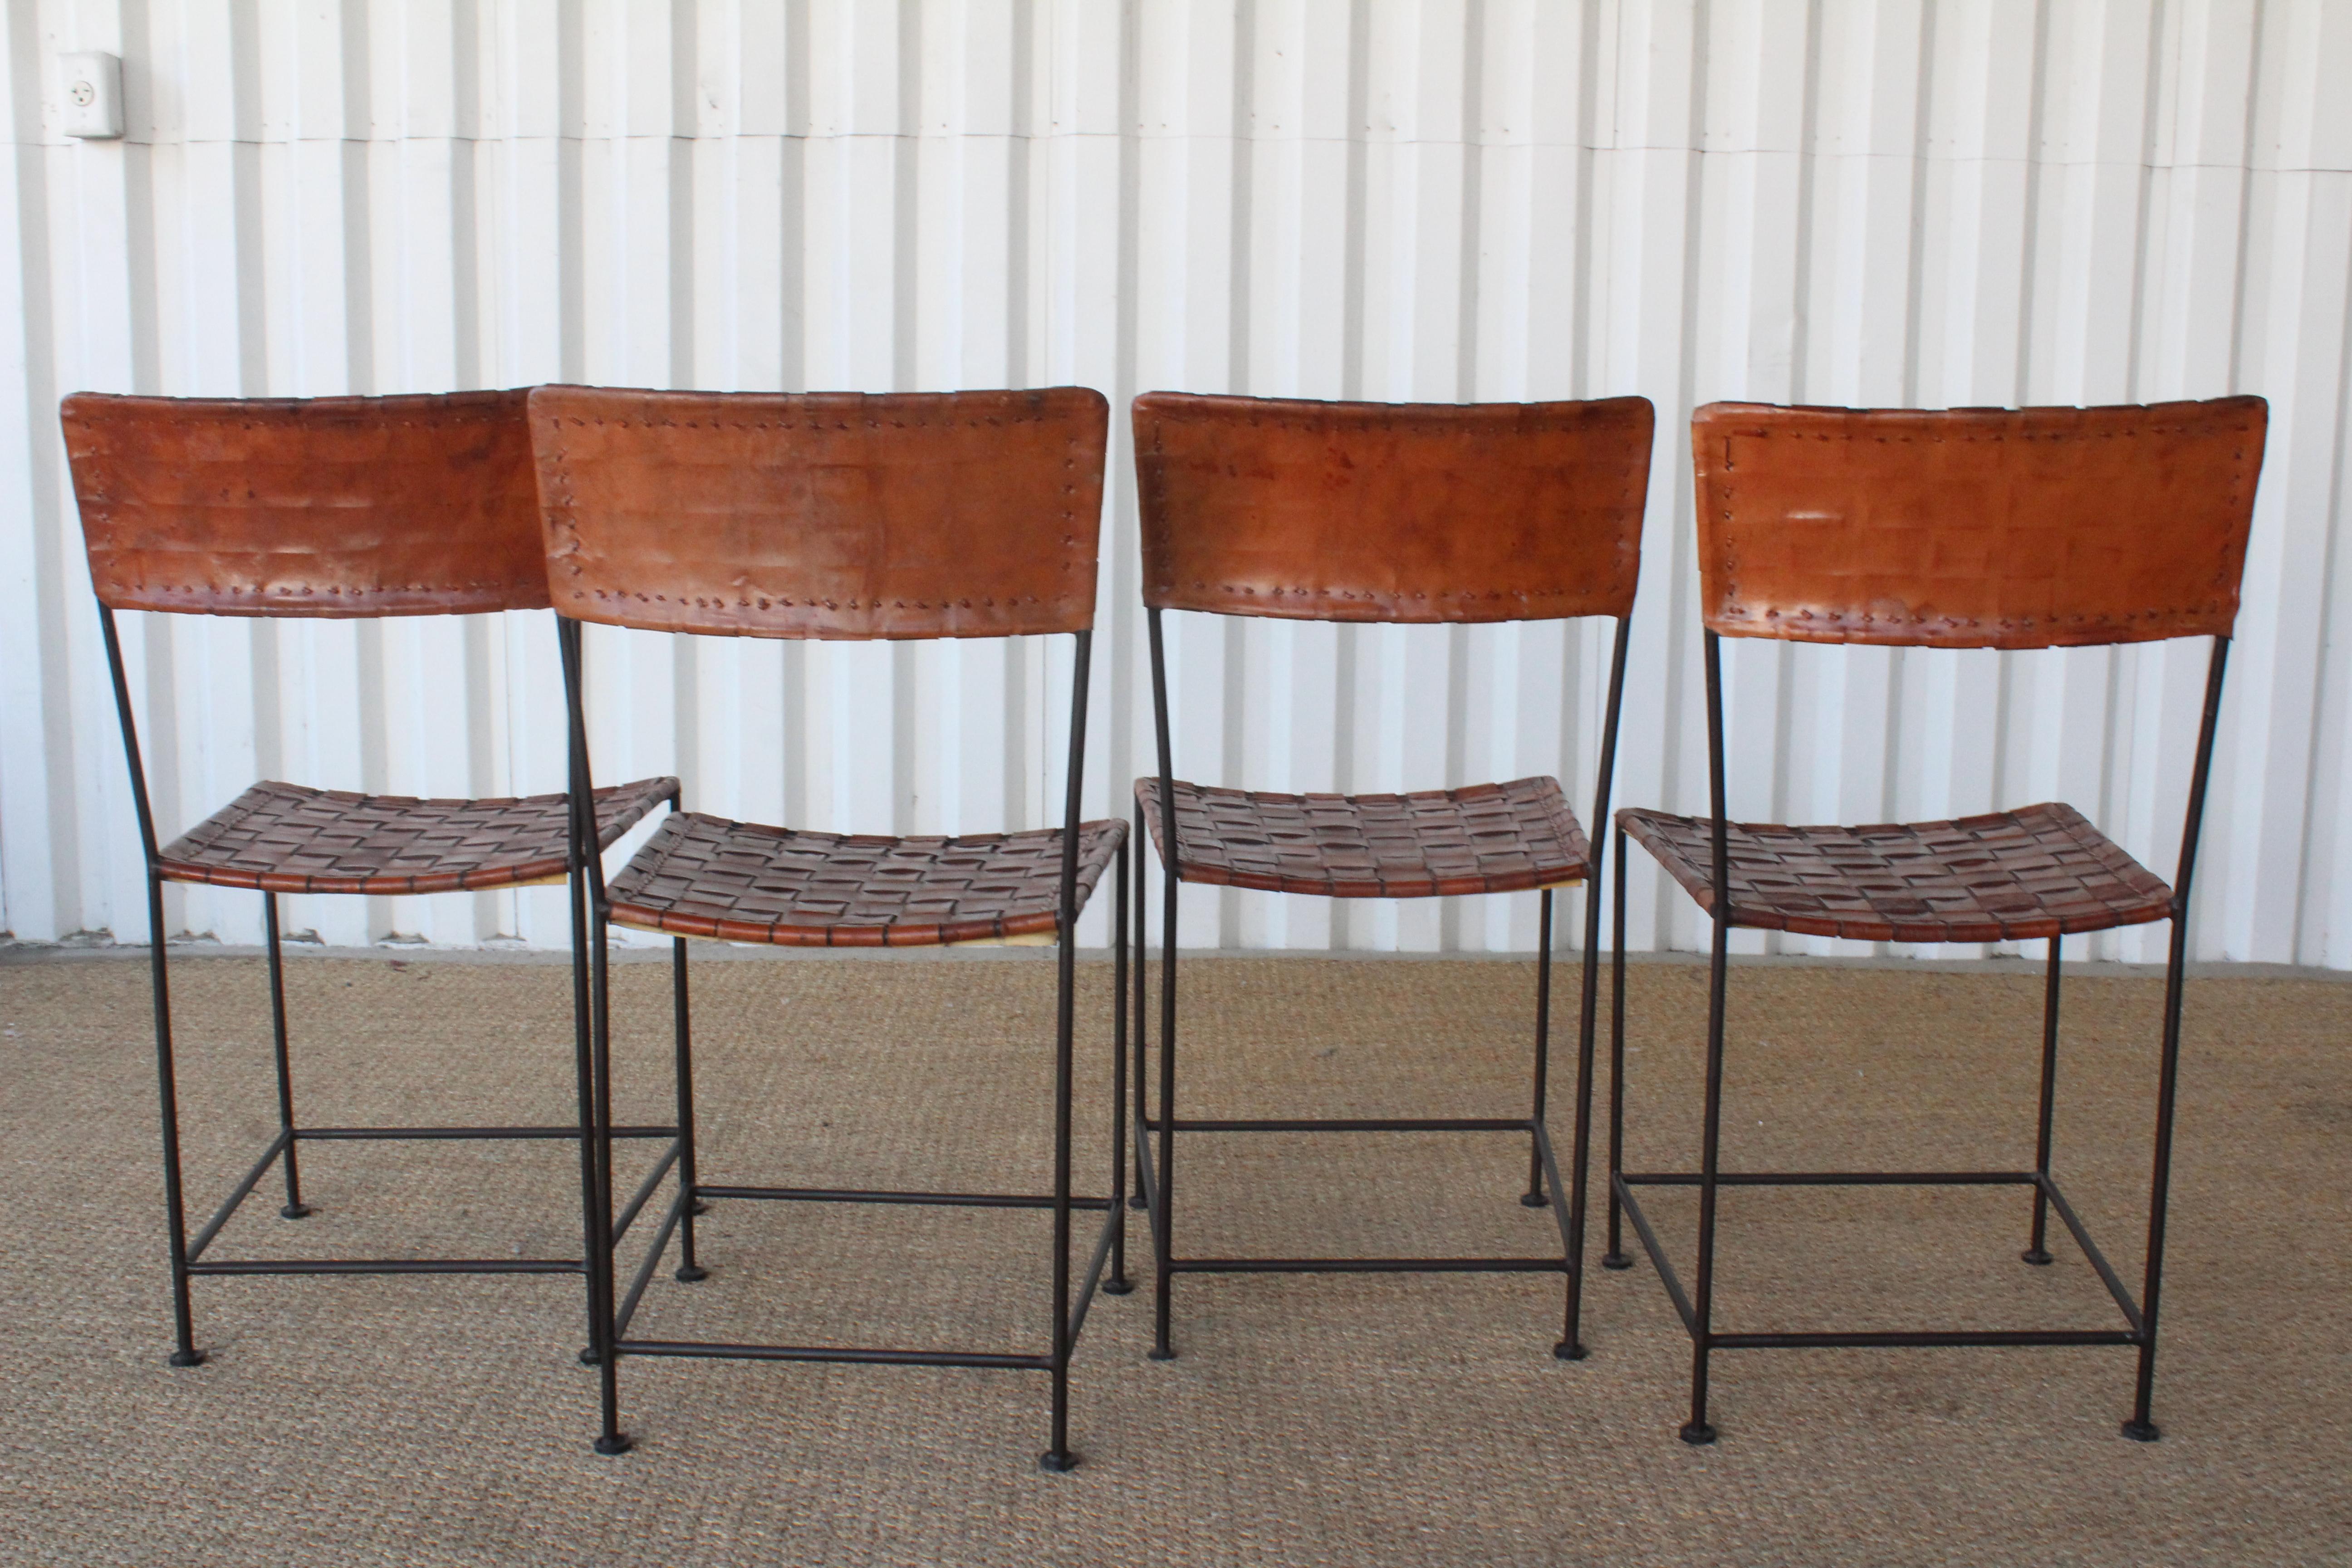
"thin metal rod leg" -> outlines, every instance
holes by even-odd
[[[2133,1415],[2120,1427],[2126,1438],[2151,1443],[2162,1436],[2150,1415],[2166,1234],[2186,951],[2185,894],[2176,905],[2168,973],[2151,1184],[2149,1226],[2142,1303],[2142,1337],[2136,1378]]]
[[[1055,1120],[1053,1254],[1050,1445],[1038,1460],[1041,1469],[1060,1474],[1075,1468],[1078,1461],[1068,1443],[1068,1403],[1071,1191],[1075,988],[1074,921],[1066,918],[1062,925],[1058,983],[1055,1106]]]
[[[705,1208],[698,1195],[696,1139],[691,1058],[691,1035],[688,941],[675,937],[673,953],[675,1073],[679,1152],[678,1178],[683,1194],[678,1228],[682,1261],[674,1277],[684,1283],[707,1279],[709,1270],[698,1263],[696,1253],[695,1215]]]
[[[1606,1250],[1601,1260],[1603,1267],[1614,1270],[1630,1269],[1633,1261],[1622,1247],[1622,1206],[1615,1184],[1623,1168],[1623,1124],[1625,1096],[1625,959],[1627,915],[1626,837],[1622,828],[1612,833],[1616,878],[1612,890],[1612,921],[1610,1120],[1608,1140],[1609,1199]]]
[[[582,1358],[599,1368],[601,1424],[593,1449],[607,1456],[626,1452],[632,1445],[618,1427],[616,1327],[614,1288],[610,1069],[609,944],[583,691],[584,655],[579,623],[559,616],[557,623],[568,710],[570,798],[568,859],[574,986],[575,1063],[579,1092],[583,1195],[583,1271],[587,1287],[590,1342]]]
[[[582,1201],[583,1258],[593,1262],[596,1252],[597,1163],[593,1089],[591,990],[588,951],[587,893],[583,879],[575,874],[567,885],[572,942],[575,1023],[575,1085]],[[587,1342],[578,1355],[583,1363],[593,1366],[600,1362],[608,1312],[604,1287],[593,1267],[586,1268]]]
[[[1704,1131],[1699,1188],[1698,1252],[1692,1318],[1693,1360],[1690,1417],[1679,1433],[1685,1442],[1697,1446],[1713,1442],[1717,1435],[1707,1420],[1709,1359],[1712,1343],[1712,1300],[1719,1161],[1720,1112],[1726,1022],[1728,940],[1731,926],[1728,827],[1723,735],[1719,635],[1708,630],[1704,639],[1709,745],[1712,933]]]
[[[1602,868],[1596,865],[1591,874],[1597,880],[1588,890],[1580,982],[1575,1119],[1572,1139],[1569,1225],[1568,1301],[1564,1336],[1554,1352],[1562,1359],[1581,1360],[1588,1352],[1580,1339],[1580,1316],[1589,1192],[1589,1167],[1598,988],[1600,890],[1597,882]]]
[[[619,1427],[613,1271],[609,936],[604,911],[598,907],[591,910],[592,1025],[594,1168],[594,1193],[591,1209],[592,1250],[587,1261],[591,1278],[598,1282],[602,1308],[596,1322],[601,1428],[593,1447],[599,1454],[613,1455],[627,1451],[633,1444]]]
[[[2043,1026],[2043,1035],[2035,1171],[2046,1180],[2051,1169],[2056,1058],[2060,1013],[2062,936],[2053,935],[2049,941]],[[2045,1188],[2035,1187],[2029,1247],[2021,1256],[2030,1265],[2047,1266],[2053,1260],[2045,1247],[2048,1199]]]
[[[1136,807],[1131,842],[1136,847],[1133,878],[1131,1006],[1132,1025],[1133,1115],[1137,1122],[1149,1127],[1148,1082],[1148,914],[1144,852],[1146,824],[1140,804]],[[1129,1137],[1122,1144],[1133,1143],[1133,1190],[1129,1199],[1130,1205],[1139,1210],[1148,1205],[1144,1163],[1149,1142],[1148,1131],[1139,1138]]]
[[[294,1126],[278,894],[264,893],[268,978],[272,1015],[278,1095],[281,1131],[291,1133]],[[286,1219],[299,1219],[313,1211],[301,1200],[296,1140],[289,1136],[286,1141],[282,1156],[286,1199],[279,1214]]]
[[[1545,1118],[1548,1087],[1552,933],[1554,894],[1548,888],[1540,892],[1532,1107],[1531,1121],[1540,1124]],[[1541,1207],[1550,1201],[1543,1189],[1540,1148],[1531,1134],[1528,1189],[1519,1201],[1526,1206]]]
[[[2231,640],[2218,637],[2213,641],[2199,742],[2174,887],[2150,1197],[2146,1269],[2141,1304],[2141,1337],[2133,1415],[2121,1427],[2125,1436],[2138,1441],[2155,1441],[2161,1434],[2151,1419],[2152,1385],[2158,1338],[2189,911],[2195,868]]]
[[[1112,1237],[1109,1274],[1099,1289],[1108,1295],[1126,1295],[1134,1289],[1126,1268],[1127,1233],[1128,1100],[1127,985],[1129,957],[1128,880],[1129,876],[1129,850],[1123,846],[1115,858],[1112,1006],[1113,1019],[1113,1079],[1110,1103],[1110,1219]]]
[[[157,1054],[170,1264],[173,1274],[175,1347],[168,1361],[174,1367],[189,1367],[203,1363],[207,1356],[194,1345],[176,1094],[176,1083],[170,1010],[162,880],[151,873],[149,879],[151,973]]]
[[[1038,1462],[1048,1472],[1067,1472],[1078,1462],[1068,1443],[1069,1365],[1072,1342],[1070,1267],[1074,1056],[1076,1024],[1076,941],[1079,905],[1076,879],[1079,847],[1086,717],[1091,634],[1080,631],[1074,639],[1072,700],[1057,921],[1054,1197],[1053,1201],[1052,1405],[1050,1445]],[[1123,1207],[1116,1194],[1109,1200],[1114,1226],[1123,1215]],[[1112,1153],[1115,1178],[1124,1161],[1115,1143]],[[1123,1058],[1123,1040],[1114,1040],[1114,1060]],[[1116,984],[1113,990],[1115,1016],[1123,999]],[[1112,1103],[1116,1111],[1124,1098],[1116,1085]],[[1123,884],[1118,900],[1123,910]]]
[[[1707,1409],[1715,1233],[1717,1206],[1728,924],[1720,919],[1716,920],[1710,976],[1710,1005],[1701,1172],[1698,1246],[1694,1307],[1693,1359],[1690,1418],[1679,1433],[1685,1442],[1698,1446],[1714,1442],[1717,1433],[1707,1420]]]
[[[1156,1258],[1154,1340],[1150,1360],[1174,1359],[1171,1332],[1172,1271],[1172,1200],[1175,1106],[1175,1083],[1178,878],[1164,874],[1160,973],[1159,1115],[1160,1129],[1157,1145],[1154,1230]]]
[[[1162,871],[1162,928],[1159,1116],[1160,1134],[1154,1163],[1155,1314],[1152,1360],[1166,1360],[1174,1357],[1170,1333],[1172,1279],[1172,1192],[1176,1125],[1175,1073],[1179,895],[1182,880],[1174,785],[1162,611],[1153,607],[1146,612],[1152,688],[1158,773],[1159,845]]]

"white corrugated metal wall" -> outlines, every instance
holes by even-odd
[[[2352,6],[2331,0],[8,0],[0,279],[0,926],[22,940],[146,932],[127,790],[53,410],[75,388],[218,395],[389,393],[562,380],[719,388],[928,388],[1084,382],[1123,403],[1147,387],[1437,401],[1645,394],[1662,416],[1618,799],[1704,809],[1685,415],[1711,398],[1894,405],[2087,403],[2263,393],[2273,419],[2198,902],[2201,955],[2352,967],[2352,787],[2341,618],[2352,606],[2352,552],[2341,549],[2352,234]],[[793,647],[591,635],[600,773],[679,772],[698,808],[854,831],[955,831],[1045,823],[1058,791],[1067,652],[1049,646]],[[2063,796],[2170,874],[2205,649],[1926,655],[1731,644],[1735,814],[1787,820],[1922,818]],[[161,816],[184,826],[258,774],[402,794],[493,794],[560,788],[560,710],[552,630],[544,616],[355,624],[126,617]],[[1359,628],[1172,620],[1181,772],[1275,788],[1402,789],[1554,771],[1589,800],[1605,627]],[[1355,905],[1204,890],[1188,894],[1188,944],[1526,951],[1533,899]],[[1130,471],[1118,417],[1087,792],[1108,812],[1150,755]],[[330,941],[562,942],[558,894],[291,902],[289,924]],[[130,137],[79,143],[58,132],[53,56],[78,47],[123,56]],[[1698,946],[1695,913],[1640,867],[1633,945]],[[175,891],[172,929],[257,941],[258,900]],[[2162,927],[2087,943],[2100,956],[2157,958]]]

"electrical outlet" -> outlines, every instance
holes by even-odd
[[[88,139],[118,139],[124,134],[121,84],[121,62],[117,57],[102,52],[62,53],[58,58],[62,131],[68,136]]]

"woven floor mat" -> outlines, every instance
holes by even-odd
[[[1688,1347],[1649,1268],[1593,1275],[1586,1363],[1557,1363],[1559,1282],[1537,1278],[1237,1278],[1179,1281],[1173,1362],[1150,1362],[1150,1291],[1097,1301],[1075,1363],[1075,1475],[1038,1475],[1046,1390],[1036,1373],[629,1361],[621,1385],[635,1453],[598,1458],[576,1279],[205,1279],[195,1290],[204,1368],[172,1371],[144,963],[106,960],[0,963],[0,1544],[10,1564],[1215,1563],[2043,1564],[2341,1563],[2352,1536],[2351,985],[2271,979],[2190,983],[2157,1445],[2122,1441],[2132,1361],[2125,1350],[1727,1352],[1717,1361],[1716,1447],[1678,1443]],[[819,958],[698,963],[693,984],[707,1181],[1031,1187],[1048,1171],[1053,963],[1041,957],[942,962]],[[1734,976],[1726,1160],[1752,1168],[2030,1161],[2042,984],[2015,975],[1769,968]],[[1187,965],[1183,1095],[1187,1115],[1507,1115],[1524,1102],[1530,964],[1226,959]],[[648,1335],[1022,1343],[1042,1335],[1045,1215],[717,1203],[703,1225],[703,1283],[656,1279],[638,1327]],[[1720,1305],[1727,1327],[2106,1324],[2113,1308],[2071,1244],[2050,1269],[2018,1263],[2029,1212],[2017,1192],[1736,1192],[1727,1196]],[[569,974],[563,965],[299,959],[289,966],[298,1107],[320,1122],[562,1120],[570,1100]],[[1508,1136],[1196,1136],[1185,1144],[1180,1221],[1201,1251],[1538,1250],[1550,1216],[1519,1207],[1525,1143]],[[306,1145],[309,1220],[282,1222],[268,1183],[221,1237],[225,1256],[386,1250],[557,1257],[577,1243],[574,1160],[562,1143],[423,1147]],[[2128,1277],[2138,1259],[2158,984],[2091,977],[2069,983],[2056,1144],[2066,1190]],[[190,958],[174,963],[192,1207],[206,1214],[275,1128],[266,983],[257,961]],[[1696,1145],[1705,969],[1633,966],[1630,1157],[1670,1166]],[[658,962],[615,966],[618,1114],[659,1121],[667,1089],[669,972]],[[1107,1172],[1108,964],[1082,966],[1079,1180],[1097,1191]],[[1663,1191],[1652,1208],[1670,1246],[1688,1256],[1692,1205]],[[1567,1131],[1566,1053],[1554,1070],[1555,1129]],[[1578,989],[1569,963],[1553,992],[1565,1026]]]

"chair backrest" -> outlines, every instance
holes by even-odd
[[[1643,397],[1524,405],[1390,405],[1150,393],[1136,399],[1133,411],[1144,561],[1143,599],[1150,607],[1326,621],[1444,623],[1628,615],[1635,594],[1654,425],[1653,406]]]
[[[547,571],[555,608],[576,620],[678,632],[833,639],[981,637],[1086,631],[1093,626],[1108,404],[1091,388],[892,395],[653,392],[548,385],[530,394],[530,424],[543,514]]]
[[[543,607],[549,603],[521,390],[439,395],[295,399],[194,399],[79,394],[65,398],[60,413],[95,589],[107,607],[243,616],[352,616],[479,612]]]
[[[2108,644],[2231,633],[2268,416],[2263,398],[2237,396],[2200,402],[2087,408],[1873,410],[1718,404],[1698,408],[1692,421],[1704,622],[1725,636],[1923,647],[2019,648]]]

